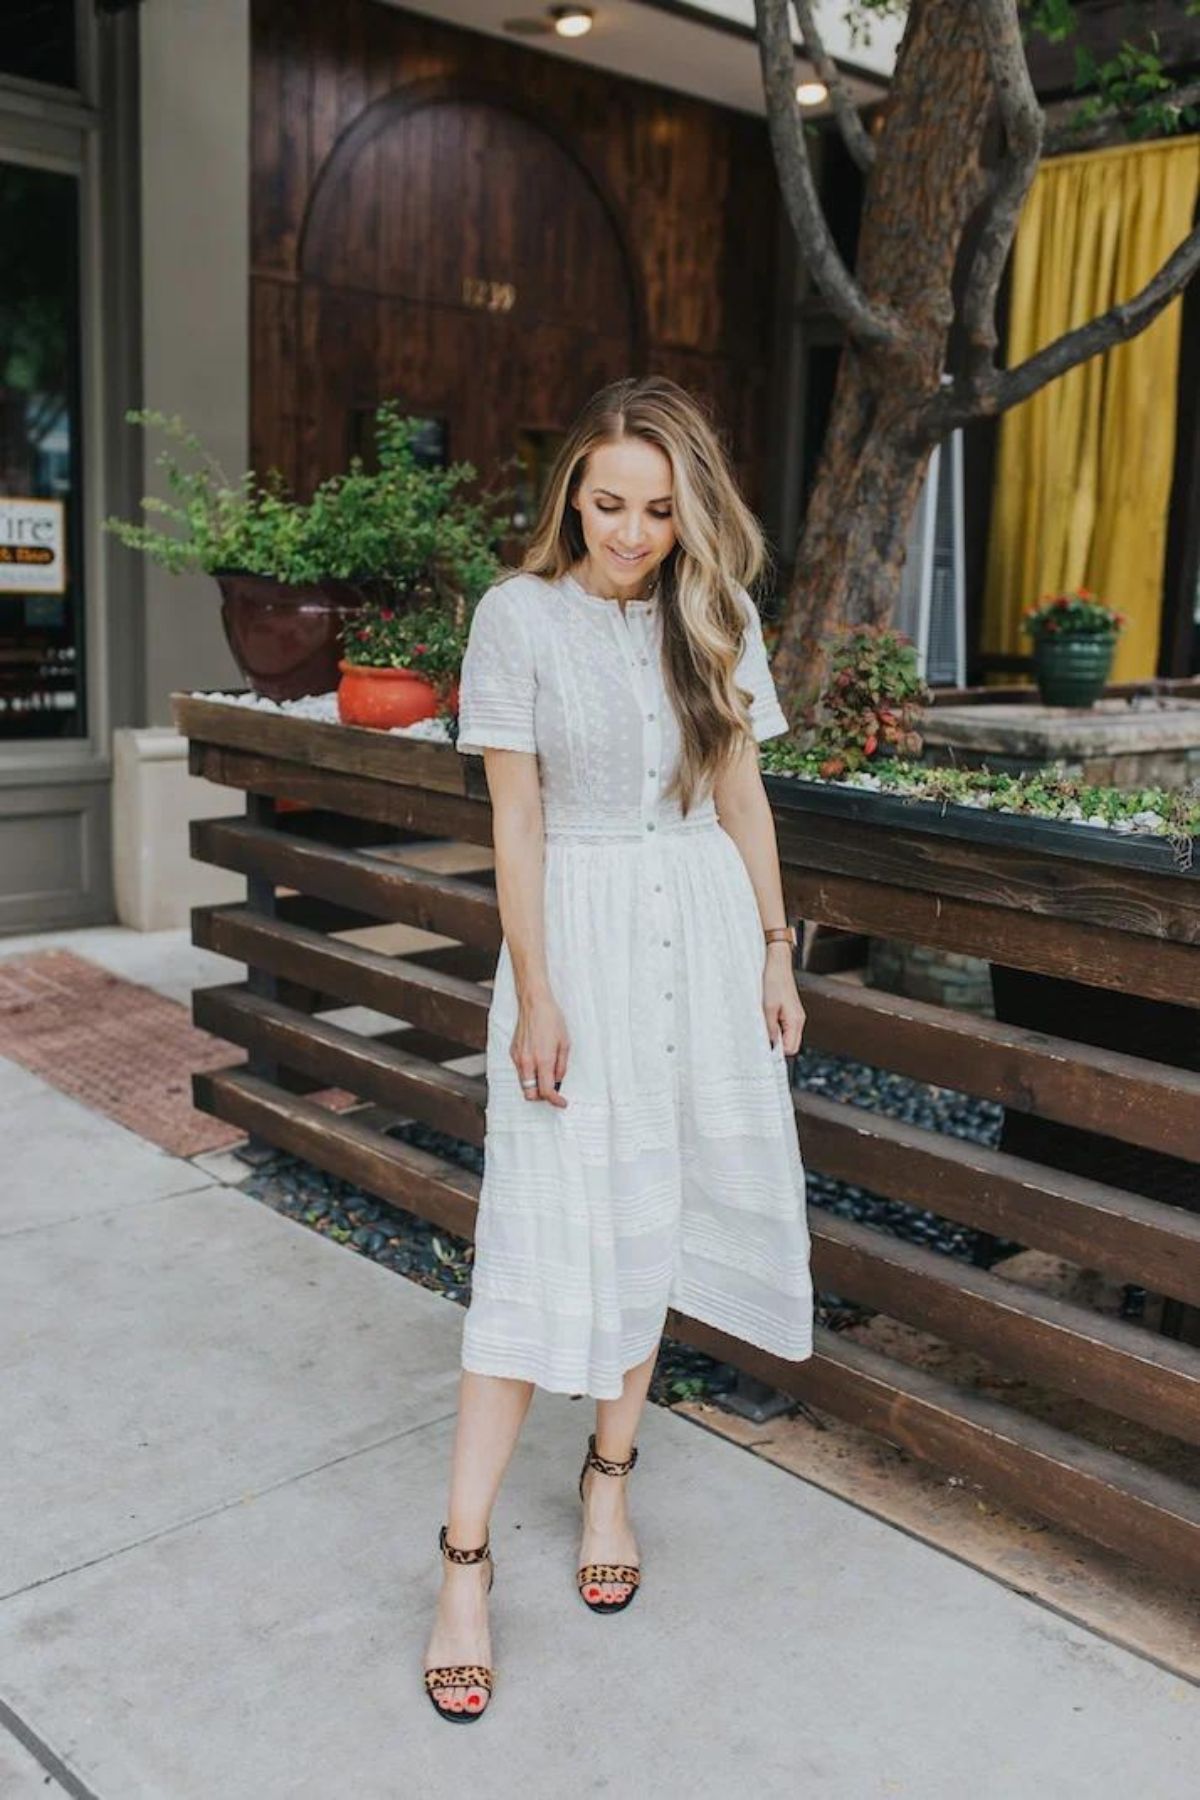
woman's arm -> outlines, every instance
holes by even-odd
[[[518,1005],[518,1021],[509,1050],[521,1080],[537,1079],[537,1088],[523,1088],[525,1099],[546,1099],[559,1108],[569,1103],[555,1091],[566,1073],[569,1045],[565,1021],[551,988],[545,949],[544,908],[544,824],[536,754],[489,747],[484,750],[485,772],[492,804],[497,896],[502,927],[512,962]]]
[[[787,922],[773,812],[763,784],[755,740],[747,737],[714,784],[714,799],[721,825],[734,841],[750,874],[764,930]],[[771,1045],[782,1035],[785,1054],[795,1055],[800,1047],[806,1016],[797,991],[793,971],[793,948],[785,939],[764,945],[763,1008]]]

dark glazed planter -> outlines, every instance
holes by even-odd
[[[266,577],[229,571],[214,575],[222,595],[222,620],[231,651],[246,680],[257,694],[277,702],[336,690],[338,683],[344,621],[363,603],[364,590],[352,581],[334,580],[306,585],[291,585]]]
[[[1074,707],[1091,707],[1102,692],[1111,670],[1116,640],[1114,635],[1044,636],[1035,639],[1033,651],[1034,673],[1042,700],[1047,705]]]

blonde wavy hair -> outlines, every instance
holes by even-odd
[[[733,680],[743,643],[744,614],[734,588],[749,589],[770,562],[761,528],[739,493],[721,442],[699,401],[667,377],[649,376],[619,380],[600,390],[586,403],[568,432],[548,476],[545,493],[519,571],[557,581],[587,553],[580,516],[572,501],[585,474],[589,455],[599,446],[635,437],[656,445],[671,462],[673,482],[672,503],[676,542],[658,570],[665,681],[680,722],[680,764],[665,793],[677,796],[684,814],[735,753],[750,728],[746,706],[753,697]]]

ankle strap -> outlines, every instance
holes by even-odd
[[[447,1537],[447,1528],[444,1523],[439,1530],[439,1546],[443,1553],[450,1561],[461,1564],[473,1564],[485,1560],[490,1554],[490,1542],[487,1538],[482,1546],[468,1549],[456,1547],[449,1543]]]
[[[589,1434],[587,1464],[601,1472],[613,1476],[623,1476],[632,1470],[638,1458],[638,1448],[634,1447],[628,1459],[621,1461],[605,1458],[597,1454],[595,1432]]]

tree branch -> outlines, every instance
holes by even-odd
[[[1134,337],[1147,328],[1184,287],[1200,266],[1200,227],[1196,225],[1145,287],[1136,295],[1058,338],[1010,370],[994,374],[990,381],[970,392],[953,389],[934,399],[924,411],[921,424],[939,440],[951,430],[977,418],[996,416],[1029,398],[1041,388],[1092,357]]]
[[[817,23],[812,0],[793,0],[805,50],[817,74],[828,90],[831,103],[846,148],[858,168],[865,173],[873,166],[876,156],[876,145],[865,128],[847,88],[843,74],[827,51]]]
[[[1119,108],[1113,107],[1098,119],[1076,124],[1068,117],[1056,122],[1054,115],[1066,113],[1068,106],[1078,110],[1080,102],[1076,99],[1048,109],[1048,128],[1043,147],[1044,156],[1073,152],[1125,141],[1128,118]],[[1178,116],[1200,104],[1200,81],[1194,81],[1176,89],[1163,98],[1162,105],[1171,110]]]
[[[795,97],[795,56],[789,27],[788,0],[755,0],[756,23],[770,135],[783,199],[809,273],[837,319],[861,343],[882,346],[897,342],[904,334],[899,320],[890,310],[873,305],[844,262],[834,242],[817,195],[805,133]]]
[[[1003,155],[988,192],[984,222],[977,243],[963,301],[962,318],[968,349],[968,381],[977,385],[982,374],[993,372],[997,342],[996,299],[1024,200],[1040,160],[1045,121],[1030,77],[1015,0],[976,0],[989,67],[1004,135]]]
[[[1185,286],[1200,265],[1200,226],[1196,226],[1139,294],[1110,308],[1102,315],[1071,331],[1016,366],[998,376],[992,390],[996,402],[992,410],[1003,411],[1023,401],[1051,381],[1095,355],[1132,338],[1148,327]]]

